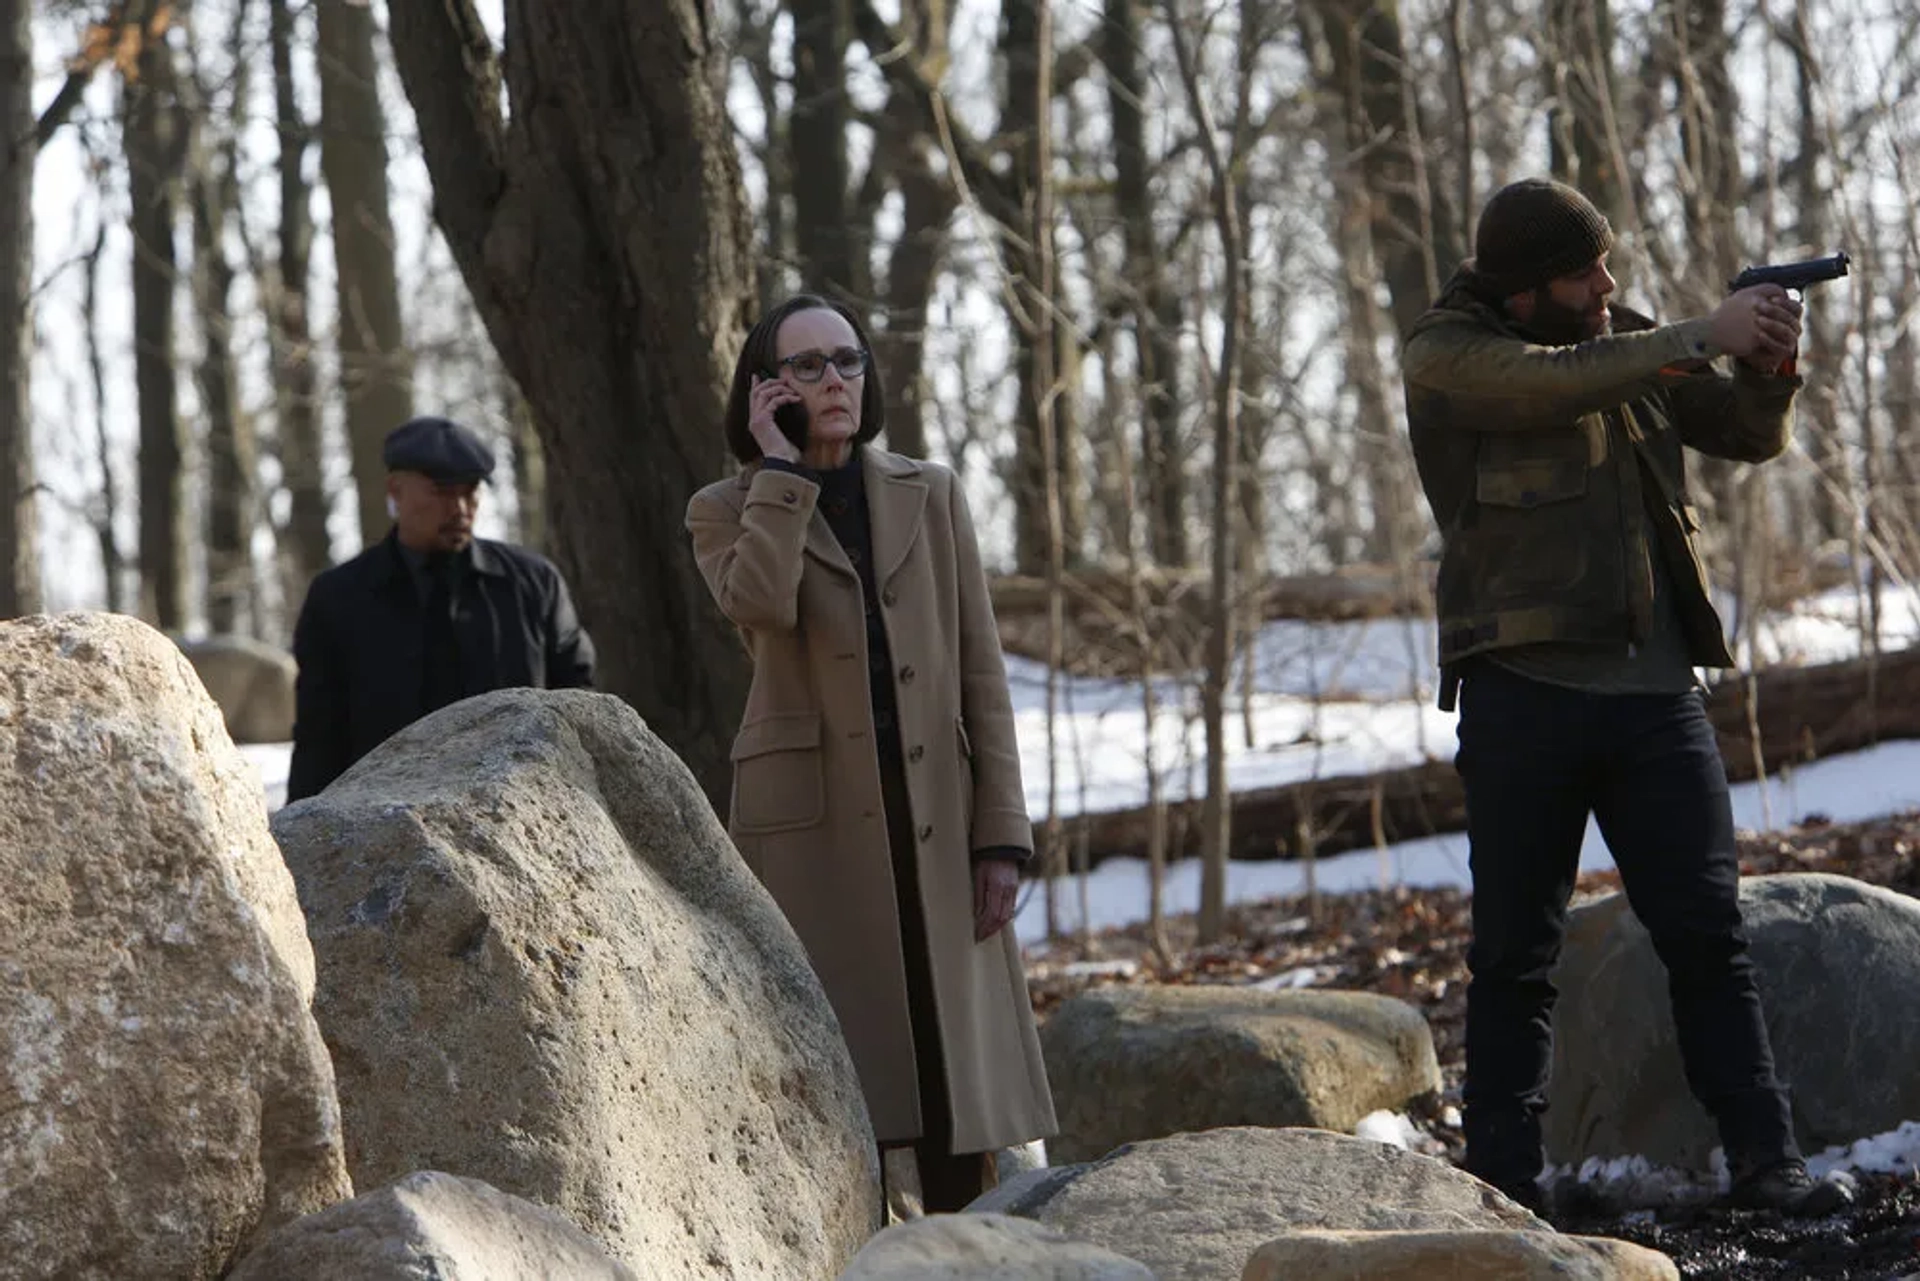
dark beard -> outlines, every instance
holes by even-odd
[[[1533,315],[1526,328],[1548,345],[1574,345],[1598,336],[1592,331],[1590,315],[1558,303],[1544,286],[1535,290]]]

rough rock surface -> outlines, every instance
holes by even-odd
[[[332,1069],[309,1010],[315,967],[290,876],[271,838],[257,781],[228,738],[218,711],[178,649],[158,632],[122,615],[73,614],[0,623],[0,975],[0,1260],[30,1260],[41,1275],[217,1277],[255,1233],[349,1196]]]
[[[1147,1266],[1083,1241],[1077,1241],[1029,1220],[1003,1214],[936,1214],[892,1226],[875,1236],[860,1252],[838,1281],[1155,1281]]]
[[[499,1191],[480,1181],[430,1171],[418,1173],[285,1226],[244,1259],[227,1281],[550,1281],[634,1281],[636,1273],[609,1257],[599,1244],[557,1212]]]
[[[1421,1012],[1401,1001],[1367,992],[1261,990],[1236,986],[1169,986],[1097,988],[1064,1002],[1042,1029],[1042,1043],[1062,1132],[1048,1143],[1052,1159],[1063,1162],[1086,1161],[1127,1142],[1225,1126],[1306,1127],[1350,1132],[1363,1117],[1379,1109],[1403,1110],[1410,1099],[1442,1088],[1432,1037]]]
[[[425,1168],[462,1174],[561,1211],[647,1277],[817,1278],[836,1274],[879,1226],[878,1162],[859,1084],[830,1006],[784,916],[741,861],[688,770],[617,697],[580,691],[508,690],[463,701],[402,730],[317,796],[280,810],[273,824],[295,874],[321,970],[315,1009],[337,1065],[351,1168],[361,1186],[375,1186]]]
[[[1791,874],[1743,879],[1741,902],[1779,1076],[1790,1085],[1797,1136],[1808,1153],[1889,1131],[1920,1114],[1920,1017],[1920,901],[1843,876]],[[1556,1162],[1578,1163],[1590,1156],[1640,1155],[1657,1164],[1704,1170],[1719,1135],[1685,1084],[1667,993],[1667,978],[1646,932],[1619,894],[1576,910],[1554,980],[1558,989],[1551,1105],[1544,1121],[1549,1155]]]
[[[1673,1261],[1651,1249],[1611,1239],[1529,1231],[1405,1232],[1336,1232],[1309,1230],[1279,1238],[1256,1251],[1245,1270],[1241,1281],[1504,1281],[1680,1281]]]
[[[1097,1162],[1033,1171],[978,1198],[967,1211],[1023,1216],[1146,1264],[1161,1281],[1236,1281],[1256,1248],[1295,1229],[1370,1230],[1546,1230],[1548,1225],[1478,1180],[1440,1161],[1387,1145],[1317,1130],[1240,1127],[1185,1134],[1124,1146]]]

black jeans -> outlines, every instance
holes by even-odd
[[[1786,1093],[1779,1085],[1738,906],[1738,868],[1726,774],[1700,691],[1671,695],[1602,695],[1532,681],[1484,660],[1470,665],[1461,694],[1458,767],[1466,789],[1473,889],[1465,1081],[1467,1168],[1490,1183],[1511,1187],[1536,1177],[1543,1165],[1539,1114],[1544,1111],[1551,1060],[1552,967],[1559,954],[1589,811],[1596,817],[1630,901],[1668,973],[1670,998],[1688,1085],[1716,1121],[1729,1164],[1737,1171],[1797,1156]]]

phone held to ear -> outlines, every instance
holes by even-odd
[[[795,449],[804,452],[806,448],[809,423],[809,415],[805,405],[798,402],[787,402],[776,407],[774,413],[774,423]]]

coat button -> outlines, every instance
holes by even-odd
[[[933,829],[931,825],[923,825],[919,831],[919,839],[923,842],[929,840],[933,833]]]
[[[908,759],[910,763],[916,763],[921,760],[924,754],[924,746],[917,744],[910,748],[908,755]]]
[[[782,496],[785,503],[789,505],[796,504],[798,495],[795,490],[789,489],[784,491]]]
[[[882,603],[889,607],[894,606],[897,602],[897,595],[891,588],[882,593]]]
[[[907,665],[902,667],[899,674],[899,679],[902,684],[909,684],[914,680],[915,672],[911,665]]]

